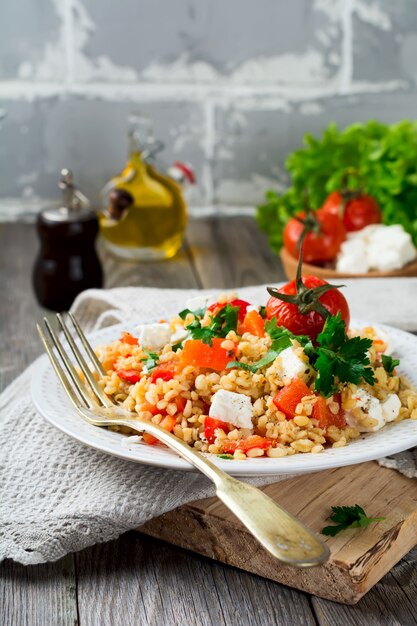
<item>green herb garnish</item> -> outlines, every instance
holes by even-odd
[[[294,335],[290,330],[283,326],[277,326],[277,319],[278,318],[274,317],[269,320],[265,322],[265,330],[270,336],[272,340],[278,339],[285,335],[292,339],[296,340],[303,346],[310,342],[310,337],[303,335]]]
[[[217,456],[222,459],[229,460],[233,460],[233,455],[229,454],[218,454]]]
[[[400,364],[400,360],[398,359],[393,359],[391,356],[382,354],[382,364],[385,370],[388,374],[392,374],[393,373],[395,368]]]
[[[357,504],[353,506],[339,506],[331,507],[332,513],[328,519],[336,524],[324,527],[321,531],[322,535],[333,536],[346,529],[351,528],[362,528],[372,523],[384,520],[384,517],[374,518],[369,518],[361,507]]]
[[[328,316],[322,331],[317,337],[317,346],[308,343],[304,349],[318,374],[315,383],[315,390],[328,398],[338,391],[338,382],[359,384],[363,380],[371,385],[375,382],[374,370],[369,366],[370,362],[367,350],[372,346],[372,339],[356,337],[349,339],[346,334],[346,326],[339,313],[335,316]]]
[[[278,357],[281,352],[292,345],[291,337],[286,334],[282,334],[279,338],[273,341],[270,350],[258,361],[252,364],[248,364],[237,361],[232,361],[227,364],[226,369],[234,367],[241,368],[254,373],[273,362]]]
[[[202,308],[194,310],[194,311],[187,308],[183,310],[178,314],[181,319],[185,320],[188,314],[193,314],[196,318],[200,318],[204,317],[206,310],[205,308]]]
[[[230,331],[236,331],[238,320],[239,307],[234,307],[228,304],[226,306],[222,307],[216,315],[210,317],[211,321],[208,325],[204,326],[201,325],[201,320],[197,318],[186,327],[193,339],[198,339],[211,346],[212,344],[212,339],[216,337],[226,337]]]
[[[306,336],[297,336],[292,333],[286,328],[282,326],[277,326],[277,321],[275,317],[265,322],[265,330],[270,336],[272,340],[271,348],[268,351],[260,360],[252,364],[248,364],[237,361],[228,362],[227,368],[238,367],[254,373],[273,362],[279,355],[285,349],[292,346],[292,340],[297,340],[301,345],[305,346],[310,340],[310,338]]]
[[[178,350],[183,348],[183,341],[177,343],[173,345],[172,346],[172,350],[173,352],[177,352]]]
[[[147,355],[147,357],[141,359],[148,371],[149,372],[151,371],[158,365],[158,361],[159,357],[157,353],[149,352],[145,350],[144,351]]]
[[[330,124],[318,139],[307,133],[304,138],[304,146],[290,155],[285,164],[291,178],[291,186],[283,194],[273,190],[266,191],[265,203],[258,207],[257,216],[258,225],[267,235],[271,248],[278,252],[283,244],[283,230],[289,219],[303,208],[304,193],[307,187],[310,206],[314,209],[320,208],[329,193],[345,189],[350,192],[359,189],[375,198],[380,207],[384,224],[401,224],[417,244],[417,223],[415,211],[417,195],[417,177],[416,173],[417,151],[417,122],[405,120],[389,126],[372,120],[364,124],[358,122],[340,131],[336,124]]]

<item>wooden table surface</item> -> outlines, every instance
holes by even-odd
[[[52,563],[26,567],[10,562],[0,564],[0,623],[4,626],[148,626],[266,626],[273,625],[380,626],[417,624],[416,591],[417,587],[416,550],[410,553],[355,606],[337,605],[217,563],[130,531],[114,542],[95,546]],[[137,265],[105,258],[106,286],[134,285],[189,288],[193,287],[224,288],[276,281],[284,278],[279,260],[269,252],[264,237],[260,234],[251,218],[201,218],[190,223],[183,251],[171,262]],[[37,246],[34,226],[26,224],[0,224],[0,347],[0,390],[42,351],[33,328],[35,318],[41,314],[31,290],[30,273]]]

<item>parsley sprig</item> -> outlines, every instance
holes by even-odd
[[[252,364],[248,364],[237,361],[228,362],[227,368],[238,367],[254,373],[273,362],[278,357],[281,352],[292,345],[293,338],[303,345],[309,342],[309,338],[305,336],[296,336],[283,326],[277,326],[277,319],[275,317],[265,323],[265,330],[270,336],[272,340],[271,346],[267,353],[258,361]]]
[[[148,372],[152,371],[158,364],[159,357],[157,353],[151,352],[144,350],[144,351],[147,355],[147,357],[142,358],[141,361],[144,362],[145,367],[147,368]]]
[[[382,357],[382,364],[385,370],[388,374],[392,374],[393,373],[395,368],[400,364],[400,360],[399,359],[395,359],[388,355],[383,354]]]
[[[321,531],[322,535],[334,536],[346,529],[351,528],[362,528],[372,523],[384,520],[384,517],[374,518],[369,518],[366,514],[363,508],[357,504],[352,506],[337,506],[331,507],[332,512],[328,519],[335,524],[324,527]]]
[[[194,320],[188,325],[186,327],[193,339],[198,339],[211,346],[212,344],[212,339],[216,337],[226,337],[230,331],[236,331],[238,322],[239,307],[235,307],[228,304],[222,308],[215,316],[210,315],[210,322],[207,326],[202,326],[200,317],[196,315]]]
[[[349,339],[346,333],[346,326],[339,313],[335,316],[328,316],[322,331],[318,336],[316,347],[311,343],[305,345],[304,349],[317,373],[317,377],[315,381],[315,390],[327,397],[337,392],[338,382],[359,384],[362,380],[373,386],[375,379],[374,372],[370,364],[368,350],[372,344],[372,339],[355,337]]]

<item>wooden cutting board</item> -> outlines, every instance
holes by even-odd
[[[417,480],[407,478],[395,471],[380,467],[375,462],[301,476],[267,486],[262,490],[318,533],[326,525],[331,506],[360,504],[370,517],[386,517],[384,521],[371,525],[364,529],[347,530],[332,538],[324,538],[331,551],[331,557],[325,565],[304,569],[297,569],[284,565],[269,555],[217,498],[204,499],[185,505],[152,520],[139,528],[141,532],[227,564],[327,599],[348,604],[354,604],[417,543]]]

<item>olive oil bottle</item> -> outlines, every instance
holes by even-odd
[[[142,261],[161,260],[173,257],[181,246],[187,219],[187,208],[180,185],[168,175],[161,172],[148,161],[151,157],[157,144],[154,138],[149,119],[143,116],[130,116],[129,121],[129,156],[125,167],[119,176],[114,177],[105,187],[103,191],[105,207],[99,217],[101,235],[108,249],[119,258]]]

